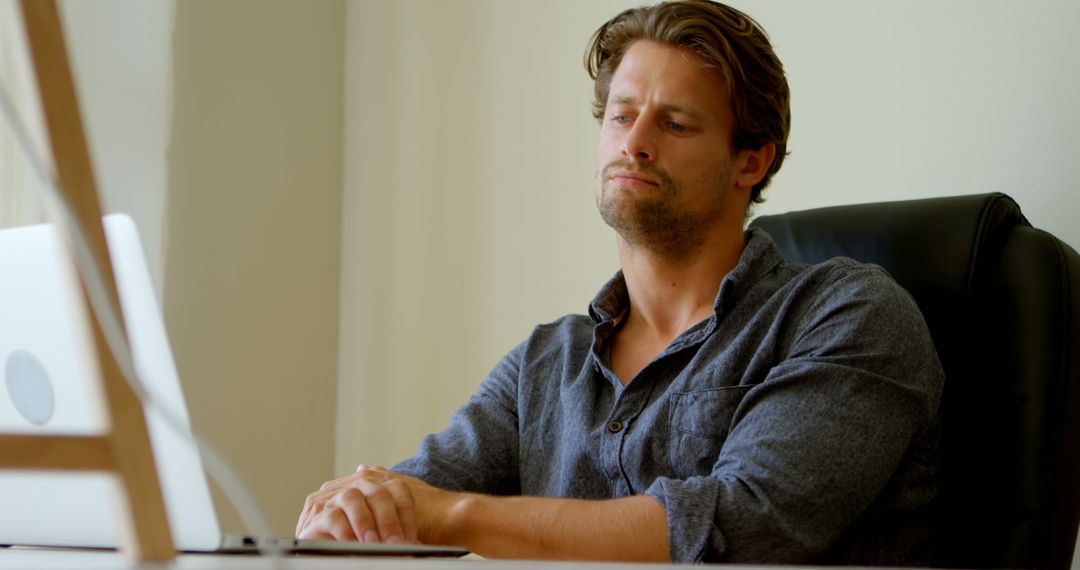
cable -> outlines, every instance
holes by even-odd
[[[219,484],[228,499],[236,509],[246,527],[257,537],[272,537],[273,533],[261,509],[240,478],[224,458],[191,427],[186,426],[182,416],[154,396],[138,376],[118,307],[113,304],[103,278],[104,272],[89,248],[86,233],[42,157],[36,152],[26,128],[17,113],[5,85],[0,81],[0,105],[19,146],[39,179],[47,189],[45,206],[50,218],[57,219],[65,234],[76,266],[86,288],[89,301],[110,351],[128,385],[142,404],[158,412],[169,428],[196,447],[211,478]],[[270,558],[275,568],[286,568],[285,560],[276,544],[256,540],[256,546],[261,554]]]

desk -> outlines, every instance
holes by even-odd
[[[193,554],[182,555],[169,565],[151,564],[137,565],[121,554],[108,551],[87,551],[60,549],[0,549],[0,568],[26,570],[83,570],[145,569],[162,570],[170,568],[197,570],[260,570],[280,568],[284,570],[464,570],[478,568],[485,570],[565,570],[582,567],[582,563],[567,563],[516,561],[493,561],[470,556],[461,559],[433,558],[392,558],[328,556],[293,556],[282,558],[276,567],[272,559],[251,555],[215,555]],[[590,564],[589,566],[607,570],[646,570],[650,568],[673,568],[669,565],[622,564]],[[724,570],[738,570],[739,567],[726,566]]]

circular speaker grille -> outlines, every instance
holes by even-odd
[[[34,355],[24,350],[15,350],[6,358],[5,375],[7,391],[17,411],[26,419],[34,425],[44,425],[52,418],[55,407],[54,391],[46,370]]]

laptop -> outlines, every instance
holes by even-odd
[[[79,284],[57,228],[47,224],[0,230],[0,423],[0,433],[57,434],[101,434],[106,424],[96,387],[101,384],[89,325]],[[143,405],[174,543],[178,551],[251,553],[266,545],[289,553],[422,556],[462,556],[469,552],[463,548],[425,545],[398,545],[225,535],[221,531],[200,455],[186,434],[172,429],[154,407]],[[0,471],[0,545],[112,548],[119,546],[119,529],[113,478],[105,473],[68,473],[36,471]],[[125,214],[111,214],[103,219],[135,367],[146,388],[190,429],[185,401],[134,220]]]

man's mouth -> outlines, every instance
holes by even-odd
[[[624,170],[617,170],[609,175],[609,179],[624,186],[638,187],[647,186],[659,186],[659,183],[651,177],[640,172]]]

